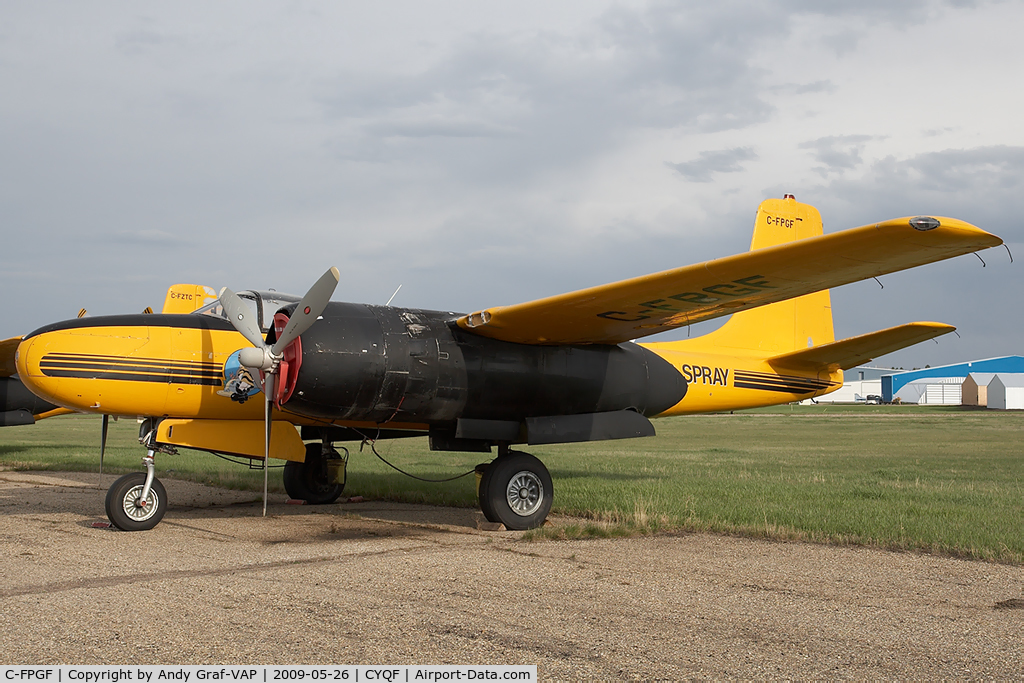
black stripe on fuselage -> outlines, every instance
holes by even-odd
[[[80,354],[54,353],[45,355],[39,363],[55,367],[67,367],[88,366],[93,367],[108,366],[112,369],[117,368],[134,368],[142,371],[151,370],[178,370],[190,372],[206,372],[221,373],[221,368],[220,364],[195,361],[178,361],[155,358],[143,358]]]
[[[194,385],[219,386],[223,384],[222,378],[193,375],[155,374],[145,374],[122,372],[104,372],[96,370],[79,370],[53,369],[45,372],[45,376],[64,378],[98,379],[105,380],[147,382]]]
[[[134,374],[159,374],[189,377],[203,377],[221,380],[223,374],[218,370],[195,370],[167,367],[149,367],[126,364],[75,363],[47,362],[44,358],[40,363],[40,369],[45,376],[54,376],[57,371],[76,371],[84,373],[94,372],[105,372],[117,374],[129,373]]]
[[[220,386],[223,382],[222,370],[217,364],[185,361],[172,361],[156,358],[127,358],[103,355],[51,353],[40,359],[40,370],[45,376],[54,377],[171,383],[178,384]]]
[[[74,329],[114,327],[142,327],[236,331],[228,320],[204,315],[182,314],[125,314],[117,315],[79,318],[57,322],[41,327],[23,338],[27,339],[50,332]]]
[[[780,375],[737,370],[734,375],[733,386],[737,388],[752,389],[782,393],[804,394],[824,390],[834,385],[831,381],[807,377]]]

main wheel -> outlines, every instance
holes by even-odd
[[[305,461],[301,463],[292,461],[286,462],[283,474],[283,481],[286,492],[292,499],[303,500],[310,504],[329,504],[335,502],[343,492],[344,484],[331,483],[328,473],[328,459],[342,459],[339,453],[333,449],[328,457],[324,457],[321,444],[313,443],[306,446]]]
[[[498,521],[496,514],[491,505],[488,497],[482,494],[485,490],[485,482],[488,478],[488,473],[493,462],[478,464],[475,468],[475,473],[477,481],[477,493],[479,506],[485,517],[489,521],[494,522]]]
[[[167,505],[167,497],[165,489],[161,482],[154,478],[147,498],[142,501],[141,496],[147,475],[143,473],[130,473],[116,480],[109,489],[105,501],[105,507],[108,518],[116,528],[126,531],[138,531],[151,529],[157,525],[164,515]]]
[[[553,487],[550,475],[543,463],[529,453],[511,452],[492,462],[483,474],[479,495],[481,509],[489,521],[503,523],[507,529],[518,530],[537,528],[543,524],[551,508],[553,497]]]

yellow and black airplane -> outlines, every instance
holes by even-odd
[[[107,493],[107,514],[119,529],[152,529],[165,513],[167,493],[153,475],[153,455],[182,447],[243,456],[266,463],[269,456],[285,460],[284,481],[288,495],[315,503],[334,502],[344,486],[344,464],[333,443],[427,434],[431,449],[492,453],[498,457],[480,468],[479,503],[487,518],[516,530],[542,525],[552,504],[552,480],[541,461],[512,447],[655,435],[649,418],[779,404],[823,395],[842,386],[842,370],[955,329],[939,323],[914,323],[835,342],[828,288],[1000,245],[1001,239],[960,220],[922,216],[896,219],[824,236],[819,211],[788,196],[760,204],[750,252],[522,304],[486,309],[468,315],[329,301],[339,278],[336,268],[327,272],[302,299],[272,293],[250,294],[246,300],[226,289],[218,299],[190,314],[128,315],[76,319],[48,325],[23,338],[16,354],[19,378],[42,400],[73,410],[144,418],[140,438],[146,448],[146,472],[122,476]],[[731,314],[723,328],[697,339],[639,344],[634,339]],[[265,401],[247,401],[262,389]]]

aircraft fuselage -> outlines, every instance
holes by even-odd
[[[534,418],[629,412],[650,418],[681,402],[688,386],[680,371],[654,353],[630,342],[617,345],[543,346],[503,342],[473,335],[452,324],[459,314],[331,302],[319,320],[302,336],[300,360],[289,395],[282,397],[276,418],[308,425],[332,425],[439,431],[451,446],[455,437],[483,442],[521,442],[528,437],[514,426]],[[58,405],[81,411],[122,415],[227,420],[259,420],[262,401],[238,402],[226,391],[223,367],[231,354],[249,344],[226,320],[202,315],[139,314],[76,319],[48,325],[27,336],[18,349],[18,372],[37,394]],[[548,427],[547,443],[582,439],[577,425]],[[632,422],[611,429],[610,436],[641,436]]]

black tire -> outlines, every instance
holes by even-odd
[[[109,489],[105,501],[105,507],[108,518],[116,528],[126,531],[140,531],[152,529],[160,522],[167,508],[167,495],[164,487],[159,480],[153,478],[146,506],[137,505],[146,479],[145,473],[130,473],[116,480]]]
[[[523,530],[541,527],[551,509],[553,498],[553,487],[550,475],[543,463],[529,453],[511,452],[495,460],[484,473],[480,488],[480,507],[489,521],[502,523],[509,530]]]
[[[322,445],[318,443],[306,444],[305,461],[301,463],[292,461],[286,462],[283,474],[283,481],[285,489],[290,498],[316,505],[333,503],[340,497],[344,489],[344,484],[331,484],[328,480],[326,459],[322,453]],[[340,454],[333,448],[329,457],[340,459]]]
[[[492,463],[481,463],[476,466],[475,473],[480,476],[477,486],[477,493],[479,506],[486,519],[491,522],[498,522],[496,514],[489,502],[489,498],[483,494],[488,485],[488,474],[491,468]]]

